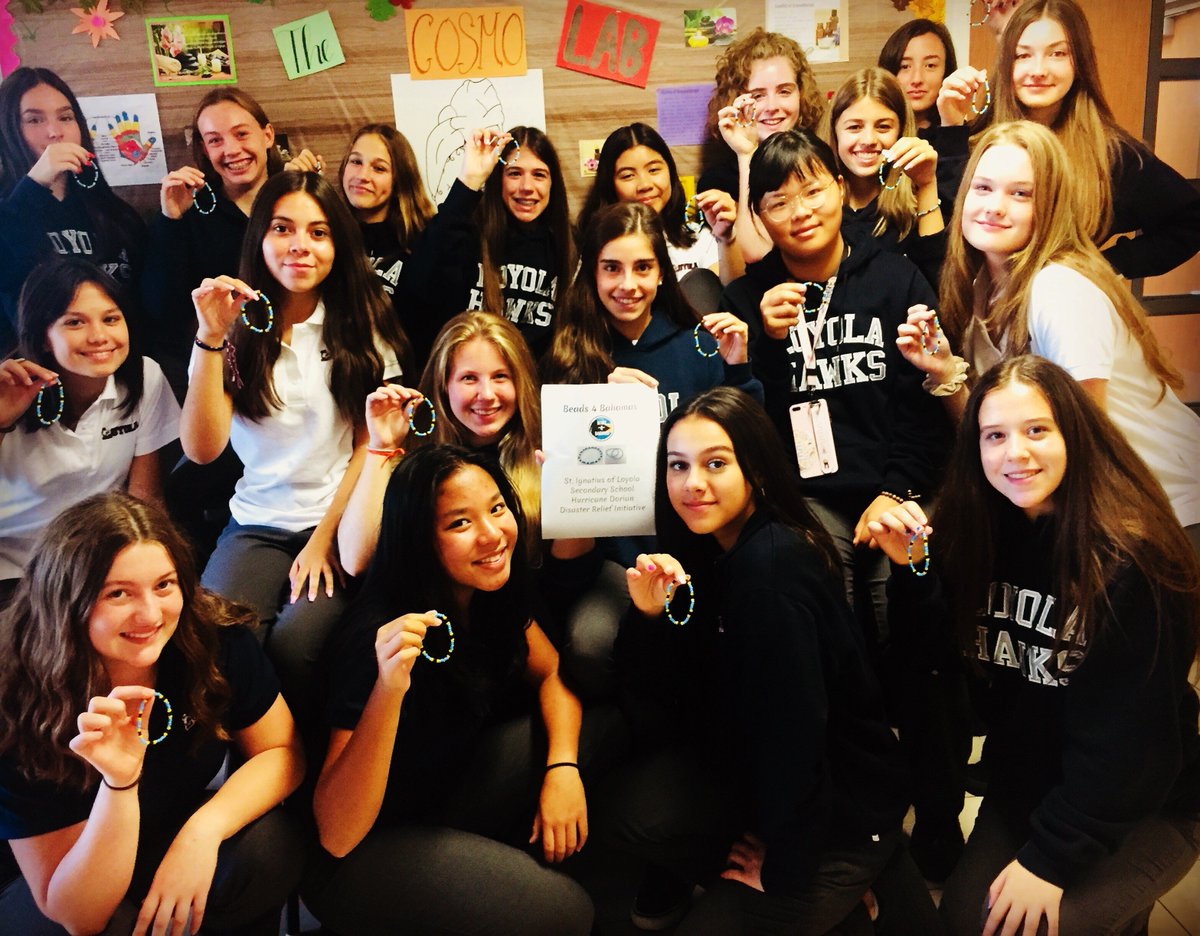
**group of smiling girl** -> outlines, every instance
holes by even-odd
[[[1175,396],[1181,383],[1122,278],[1165,272],[1200,248],[1200,196],[1114,123],[1100,90],[1088,24],[1074,0],[992,4],[1006,17],[995,74],[957,65],[944,27],[914,20],[835,93],[824,142],[825,103],[797,44],[758,29],[722,56],[709,118],[715,147],[690,203],[664,140],[645,123],[614,130],[573,231],[556,150],[535,127],[468,131],[460,176],[435,212],[403,135],[379,123],[361,128],[330,185],[322,158],[304,149],[285,166],[262,108],[235,88],[209,92],[193,120],[193,163],[166,175],[150,237],[96,167],[76,97],[51,71],[23,67],[0,84],[0,243],[9,256],[0,289],[15,351],[0,364],[0,825],[21,873],[0,891],[0,931],[274,934],[282,901],[296,890],[331,933],[590,933],[595,917],[590,893],[569,875],[589,839],[645,863],[633,922],[688,933],[1134,933],[1200,854],[1200,741],[1190,672],[1200,632],[1200,422]],[[661,411],[653,545],[540,538],[538,382],[641,382],[657,389]],[[159,452],[178,437],[194,479],[225,458],[237,476],[229,519],[203,571],[164,509]],[[957,824],[971,707],[986,726],[987,795],[965,848]],[[939,915],[911,861],[900,821],[916,801],[923,867],[946,884]]]

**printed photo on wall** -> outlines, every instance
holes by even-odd
[[[215,85],[236,83],[236,67],[233,55],[229,17],[223,15],[160,18],[146,17],[146,28],[155,86]]]
[[[690,48],[705,48],[711,45],[721,46],[731,44],[737,37],[736,8],[713,8],[707,9],[685,10],[683,14],[684,32],[684,44]]]

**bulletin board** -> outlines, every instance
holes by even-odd
[[[336,167],[347,149],[351,132],[363,123],[394,120],[391,75],[411,73],[403,7],[385,22],[373,19],[367,7],[390,6],[387,0],[355,0],[321,3],[308,0],[276,0],[275,4],[230,0],[220,4],[188,0],[145,0],[141,12],[128,11],[110,24],[120,39],[102,38],[94,48],[86,32],[72,33],[81,20],[65,2],[49,4],[41,14],[24,13],[20,2],[8,3],[21,64],[49,67],[59,73],[79,96],[155,94],[166,164],[173,169],[190,161],[186,133],[196,104],[206,91],[203,84],[183,82],[156,87],[147,44],[147,26],[166,20],[201,23],[220,18],[228,22],[227,42],[236,70],[236,84],[260,101],[277,131],[286,134],[292,152],[307,146]],[[556,66],[568,0],[532,0],[522,5],[527,68],[541,70],[546,131],[558,149],[574,212],[592,182],[580,174],[579,141],[602,139],[614,128],[637,120],[657,125],[656,92],[659,87],[711,82],[722,46],[688,47],[684,37],[684,12],[701,4],[634,1],[620,4],[621,11],[660,22],[644,88]],[[831,93],[850,72],[873,63],[888,34],[915,15],[889,0],[841,0],[848,61],[813,65],[821,89]],[[330,66],[331,47],[315,48],[319,29],[278,39],[276,27],[328,12],[344,63]],[[765,23],[765,1],[732,3],[740,36]],[[157,188],[131,185],[117,190],[140,210],[151,211],[157,203]],[[699,170],[700,146],[673,147],[682,175]],[[412,12],[428,12],[472,6],[459,0],[413,0]],[[285,62],[292,65],[322,68],[291,80]],[[218,77],[229,79],[230,66],[217,57]],[[412,81],[409,93],[421,101],[422,81]],[[122,10],[121,0],[108,0],[112,11]],[[838,7],[839,0],[829,0],[816,6]],[[480,6],[512,7],[512,1]]]

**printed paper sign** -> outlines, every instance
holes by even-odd
[[[155,94],[128,94],[78,98],[92,136],[95,152],[108,183],[113,186],[142,185],[159,185],[168,169],[162,144],[162,133]]]
[[[604,536],[646,535],[654,533],[654,499],[657,446],[660,428],[658,395],[652,388],[639,384],[596,384],[592,385],[546,385],[542,387],[542,441],[545,459],[542,469],[542,533],[547,539]]]
[[[524,7],[486,7],[481,8],[431,9],[405,10],[405,21],[411,77],[415,79],[453,79],[524,75],[527,70]]]
[[[147,16],[145,21],[155,86],[171,86],[236,84],[237,70],[232,45],[229,15],[197,15],[193,16],[159,17]]]
[[[328,11],[324,11],[274,28],[273,32],[288,78],[292,80],[322,71],[344,63],[345,59],[337,34]]]
[[[711,83],[690,85],[657,87],[656,92],[657,114],[657,129],[669,146],[685,145],[701,145],[705,142],[707,133],[706,126],[708,104],[716,85]]]
[[[849,62],[849,40],[847,18],[847,0],[767,0],[766,27],[769,31],[780,32],[796,40],[803,49],[809,63]]]
[[[689,48],[707,48],[714,45],[721,46],[732,44],[737,38],[736,8],[711,8],[709,9],[685,10],[683,14],[684,34],[684,45]]]
[[[655,45],[660,26],[659,21],[582,0],[570,0],[566,7],[557,60],[559,67],[644,88],[646,87]]]

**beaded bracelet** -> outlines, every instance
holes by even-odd
[[[98,184],[99,178],[99,169],[95,162],[88,162],[81,168],[80,172],[74,175],[75,182],[85,189],[92,189]],[[92,171],[91,181],[87,182],[83,181],[83,172],[90,168]]]
[[[750,128],[755,126],[756,120],[756,102],[752,100],[738,108],[736,113],[735,122],[738,127],[745,128]]]
[[[982,109],[977,109],[975,103],[975,98],[978,93],[978,88],[972,96],[970,108],[972,113],[977,116],[981,116],[987,112],[991,105],[992,99],[990,88],[990,84],[985,76],[983,83],[985,94],[985,101]]]
[[[879,166],[878,174],[880,183],[884,190],[889,191],[896,189],[898,187],[903,176],[903,171],[901,171],[900,176],[893,185],[887,185],[886,176],[891,170],[893,166],[888,154],[885,150],[881,155],[883,158]]]
[[[806,291],[806,298],[809,289],[814,288],[823,294],[824,288],[824,284],[813,281],[801,281],[798,285],[804,286]]]
[[[270,332],[273,326],[275,316],[272,303],[263,291],[259,291],[257,295],[258,300],[260,300],[264,303],[267,315],[267,321],[265,326],[260,328],[251,323],[249,316],[246,311],[246,302],[243,302],[241,317],[243,322],[250,331],[261,334]]]
[[[167,724],[161,735],[153,739],[149,739],[147,733],[144,733],[143,718],[147,700],[143,699],[139,706],[136,725],[137,737],[145,746],[152,746],[160,743],[165,740],[173,726],[173,711],[171,703],[163,693],[155,690],[153,695],[163,702],[167,716]]]
[[[694,234],[699,234],[707,224],[707,218],[702,209],[700,208],[697,195],[693,195],[685,205],[684,214],[684,223],[687,230]]]
[[[669,583],[666,590],[665,607],[665,613],[668,620],[678,626],[685,626],[691,619],[695,605],[694,589],[690,579],[683,583],[688,590],[689,602],[687,612],[681,621],[672,616],[671,603],[675,593],[677,583],[673,581]]]
[[[202,215],[209,215],[217,208],[217,197],[207,180],[201,187],[192,191],[193,204],[197,211]],[[199,199],[200,192],[206,190],[212,202],[207,209],[201,206]]]
[[[407,407],[406,411],[410,422],[410,428],[413,433],[420,437],[426,437],[433,433],[436,423],[436,410],[432,401],[427,397],[421,397],[421,398],[410,402]],[[429,426],[423,431],[417,428],[414,417],[417,408],[423,404],[428,407],[429,417]]]
[[[703,323],[698,323],[695,327],[693,336],[695,349],[702,357],[709,358],[716,356],[720,352],[719,341],[715,348],[710,352],[704,351],[701,345],[700,334]]]
[[[928,537],[924,529],[922,528],[912,533],[908,540],[907,547],[907,556],[909,568],[916,576],[921,577],[925,576],[928,572],[930,567],[931,559],[930,551],[928,545]],[[912,551],[913,544],[919,536],[921,539],[924,552],[924,559],[922,569],[918,570],[914,562]]]
[[[56,412],[48,420],[43,413],[44,401],[44,395],[48,387],[44,386],[38,391],[35,410],[37,419],[44,426],[50,426],[59,421],[63,415],[65,407],[65,394],[62,383],[58,382],[49,386],[58,389],[58,400]]]
[[[934,340],[934,344],[932,349],[929,348],[928,341],[930,334],[929,328],[931,323],[927,320],[922,320],[919,325],[921,334],[920,341],[922,352],[926,355],[935,355],[940,348],[941,338],[941,330],[940,321],[935,311],[932,321],[932,336]]]
[[[918,218],[924,217],[938,210],[941,206],[942,202],[940,198],[938,198],[935,204],[929,208],[922,211],[917,211],[915,216]]]
[[[445,655],[441,657],[434,657],[427,652],[422,645],[421,652],[421,656],[433,663],[438,664],[446,663],[450,658],[455,648],[455,641],[453,628],[449,619],[445,614],[435,611],[435,615],[446,629],[449,639],[449,645]]]
[[[228,340],[224,339],[219,347],[206,344],[196,337],[193,342],[196,347],[209,352],[220,353],[225,351],[229,344]]]
[[[511,142],[516,146],[515,154],[506,160],[500,155],[505,147],[499,145],[495,148],[495,152],[497,160],[500,164],[506,166],[519,160],[521,153],[520,142],[514,139]]]
[[[990,0],[982,0],[985,10],[983,18],[978,21],[970,21],[970,27],[976,27],[984,25],[989,20],[991,9],[991,4]],[[971,5],[973,8],[975,0],[971,0]]]

